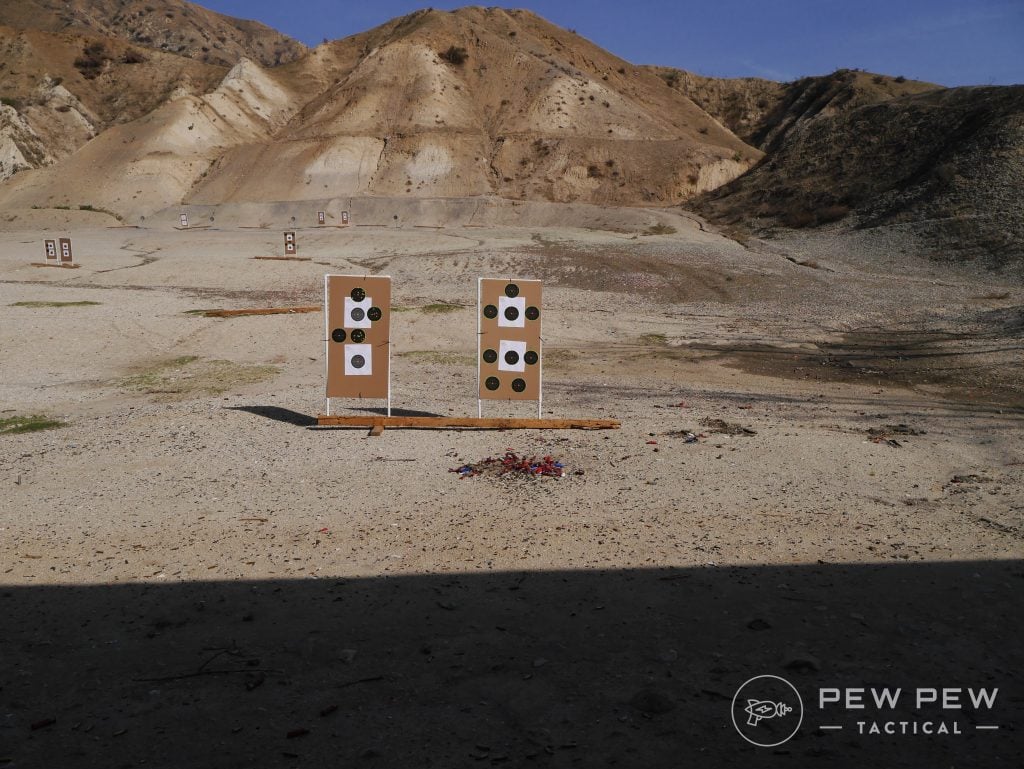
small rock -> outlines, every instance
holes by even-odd
[[[642,712],[650,714],[663,714],[671,711],[676,707],[674,702],[666,693],[653,689],[643,689],[635,694],[630,701],[631,705]]]
[[[820,672],[820,660],[809,654],[802,654],[793,657],[785,663],[784,668],[790,671],[800,673]]]

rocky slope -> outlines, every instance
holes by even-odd
[[[297,59],[307,51],[304,45],[258,22],[228,17],[183,0],[5,0],[0,6],[0,24],[22,29],[35,29],[50,32],[74,32],[95,37],[116,38],[136,45],[173,53],[210,64],[231,67],[245,56],[268,67]]]
[[[516,199],[664,206],[681,202],[733,179],[762,156],[651,71],[630,65],[571,32],[559,28],[526,11],[466,8],[453,12],[421,11],[344,40],[323,45],[291,64],[267,70],[245,61],[209,96],[183,95],[136,121],[104,133],[57,168],[13,180],[0,194],[2,206],[74,205],[86,192],[95,203],[131,219],[182,201],[198,203],[285,201],[363,195],[442,197],[493,195]],[[97,184],[96,167],[105,169]]]
[[[147,50],[116,39],[82,35],[72,32],[56,33],[0,27],[0,181],[22,170],[48,165],[68,156],[111,125],[137,119],[174,97],[186,94],[201,94],[215,87],[227,72],[226,68],[201,63],[171,54]]]

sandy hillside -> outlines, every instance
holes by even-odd
[[[1012,693],[1021,687],[1019,591],[1024,523],[1024,382],[1020,356],[1022,291],[1019,282],[896,253],[890,233],[804,234],[745,248],[678,212],[534,206],[531,216],[560,226],[443,226],[423,208],[396,221],[355,226],[386,209],[378,200],[347,230],[304,225],[299,206],[212,208],[206,228],[175,232],[172,212],[143,228],[107,227],[101,213],[26,211],[0,240],[1,420],[36,414],[64,422],[63,428],[0,436],[0,555],[2,756],[11,766],[283,766],[340,761],[394,767],[465,764],[666,766],[692,752],[710,765],[826,766],[1019,765],[1019,701],[1004,693],[992,714],[962,714],[969,737],[942,741],[820,733],[816,711],[782,753],[756,751],[732,731],[728,705],[742,680],[779,671],[806,692],[831,685],[984,683]],[[481,274],[545,279],[545,415],[619,418],[621,430],[594,432],[325,431],[311,427],[323,404],[323,327],[320,313],[225,319],[201,318],[195,309],[318,304],[324,271],[394,276],[393,405],[401,413],[470,415],[475,412],[475,280]],[[568,474],[562,479],[460,478],[448,470],[509,450],[558,458]],[[35,269],[43,237],[73,234],[79,270]],[[259,262],[254,255],[280,253],[282,229],[295,227],[304,262]],[[491,404],[486,414],[530,414],[533,407]],[[986,717],[1005,727],[993,736],[973,731]],[[351,414],[381,404],[336,403]],[[488,216],[515,216],[508,203]]]
[[[115,38],[139,46],[176,54],[210,64],[230,67],[243,57],[249,57],[267,66],[272,66],[298,58],[306,49],[304,45],[258,22],[230,17],[182,0],[6,0],[0,7],[0,23],[23,29],[35,29],[55,33],[72,32],[97,37]]]
[[[528,12],[469,8],[454,12],[422,11],[352,38],[321,46],[290,65],[266,70],[244,59],[210,95],[179,95],[144,117],[102,134],[59,166],[20,175],[0,189],[0,206],[15,207],[74,205],[87,193],[91,204],[111,210],[131,223],[172,203],[219,204],[375,195],[426,198],[489,195],[528,200],[664,206],[730,181],[762,156],[651,72],[631,65]]]

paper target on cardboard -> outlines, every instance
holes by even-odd
[[[189,225],[187,213],[180,213],[180,226],[186,229]]]
[[[325,300],[327,380],[326,392],[327,398],[389,398],[390,344],[391,278],[386,276],[325,275]]]
[[[44,241],[45,249],[45,257],[47,262],[56,262],[58,261],[56,240],[48,239]]]
[[[323,225],[326,221],[326,215],[324,211],[317,211],[317,218],[318,224]]]
[[[506,280],[481,278],[479,282],[479,330],[478,341],[479,383],[478,390],[480,399],[499,400],[540,400],[542,381],[541,353],[542,349],[541,329],[542,281],[513,279]]]
[[[68,238],[59,238],[59,245],[60,249],[59,254],[59,262],[69,264],[73,263],[72,241]]]
[[[297,250],[297,246],[295,232],[284,232],[285,255],[294,255]]]
[[[343,225],[349,225],[349,211],[341,211],[341,220]]]

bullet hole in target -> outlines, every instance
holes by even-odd
[[[365,339],[365,332],[361,329],[354,329],[351,333],[352,342],[357,343],[362,343]]]
[[[367,313],[367,317],[368,317],[370,321],[379,321],[382,316],[382,312],[380,308],[376,307],[371,307]]]
[[[365,298],[366,294],[364,288],[358,287],[352,290],[350,295],[354,302],[362,302]]]

